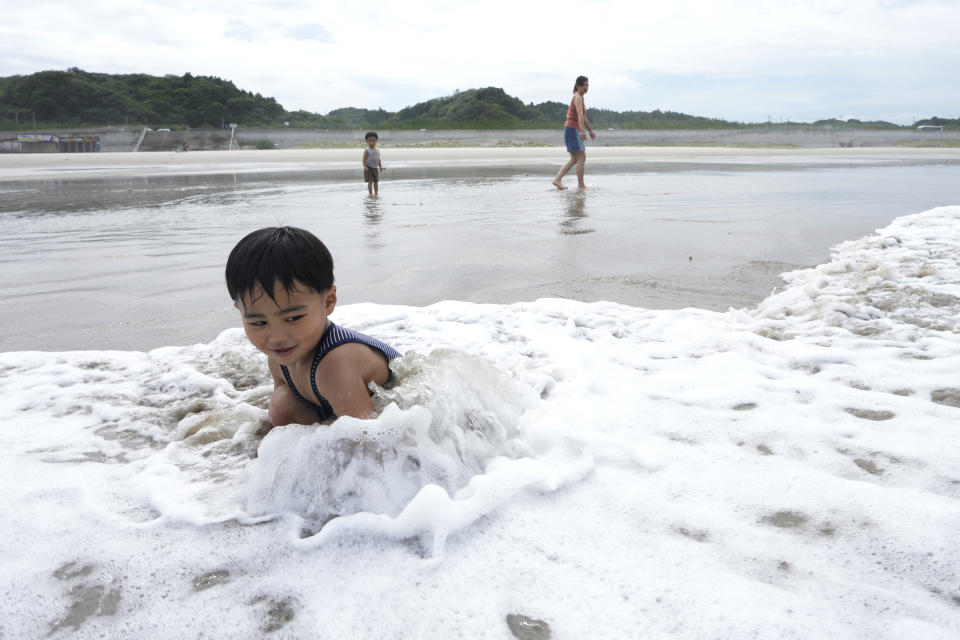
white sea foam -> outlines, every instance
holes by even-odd
[[[337,310],[337,322],[384,339],[407,355],[396,363],[397,384],[374,395],[379,416],[369,422],[344,418],[325,428],[288,426],[257,437],[270,389],[263,359],[234,328],[209,344],[135,352],[0,353],[0,498],[3,592],[0,602],[0,637],[344,637],[538,637],[573,638],[956,638],[960,629],[960,207],[946,207],[899,219],[871,236],[839,245],[829,263],[785,275],[786,286],[753,309],[653,311],[613,304],[550,299],[506,306],[447,302],[423,308],[353,305]]]

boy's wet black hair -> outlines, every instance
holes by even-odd
[[[364,139],[365,141],[371,137],[372,137],[378,140],[378,135],[375,131],[369,131],[365,134]]]
[[[288,292],[294,290],[296,281],[322,294],[334,284],[332,256],[323,242],[310,232],[299,228],[286,226],[262,228],[249,234],[238,242],[229,255],[225,270],[226,282],[230,298],[239,303],[245,297],[251,301],[259,288],[276,302],[274,287],[276,283]]]

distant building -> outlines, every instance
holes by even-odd
[[[100,152],[100,138],[96,136],[60,136],[58,152]]]
[[[920,125],[917,127],[917,131],[942,131],[944,127],[937,125]]]
[[[20,134],[15,137],[0,139],[0,152],[15,153],[96,152],[100,152],[100,138],[96,136],[60,136],[49,134]]]

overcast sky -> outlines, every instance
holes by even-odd
[[[358,1],[146,0],[0,0],[0,77],[76,66],[90,72],[212,75],[232,81],[240,88],[276,98],[286,108],[322,113],[343,106],[395,109],[469,88],[497,86],[526,102],[567,101],[577,74],[591,77],[587,106],[624,110],[661,109],[748,122],[852,117],[907,123],[929,116],[960,117],[959,46],[960,0],[740,0],[637,0],[525,2],[521,0]]]

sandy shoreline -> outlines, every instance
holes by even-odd
[[[285,149],[287,150],[164,152],[140,153],[118,152],[79,154],[0,154],[0,182],[58,179],[108,178],[130,176],[193,175],[233,173],[310,172],[348,172],[359,165],[360,149]],[[588,150],[588,163],[610,167],[653,164],[749,164],[770,165],[919,164],[960,162],[960,148],[821,148],[811,149],[700,147],[593,147]],[[384,150],[384,163],[387,167],[429,169],[488,167],[540,169],[551,168],[565,162],[567,155],[562,147],[476,147],[472,148],[388,148]]]

